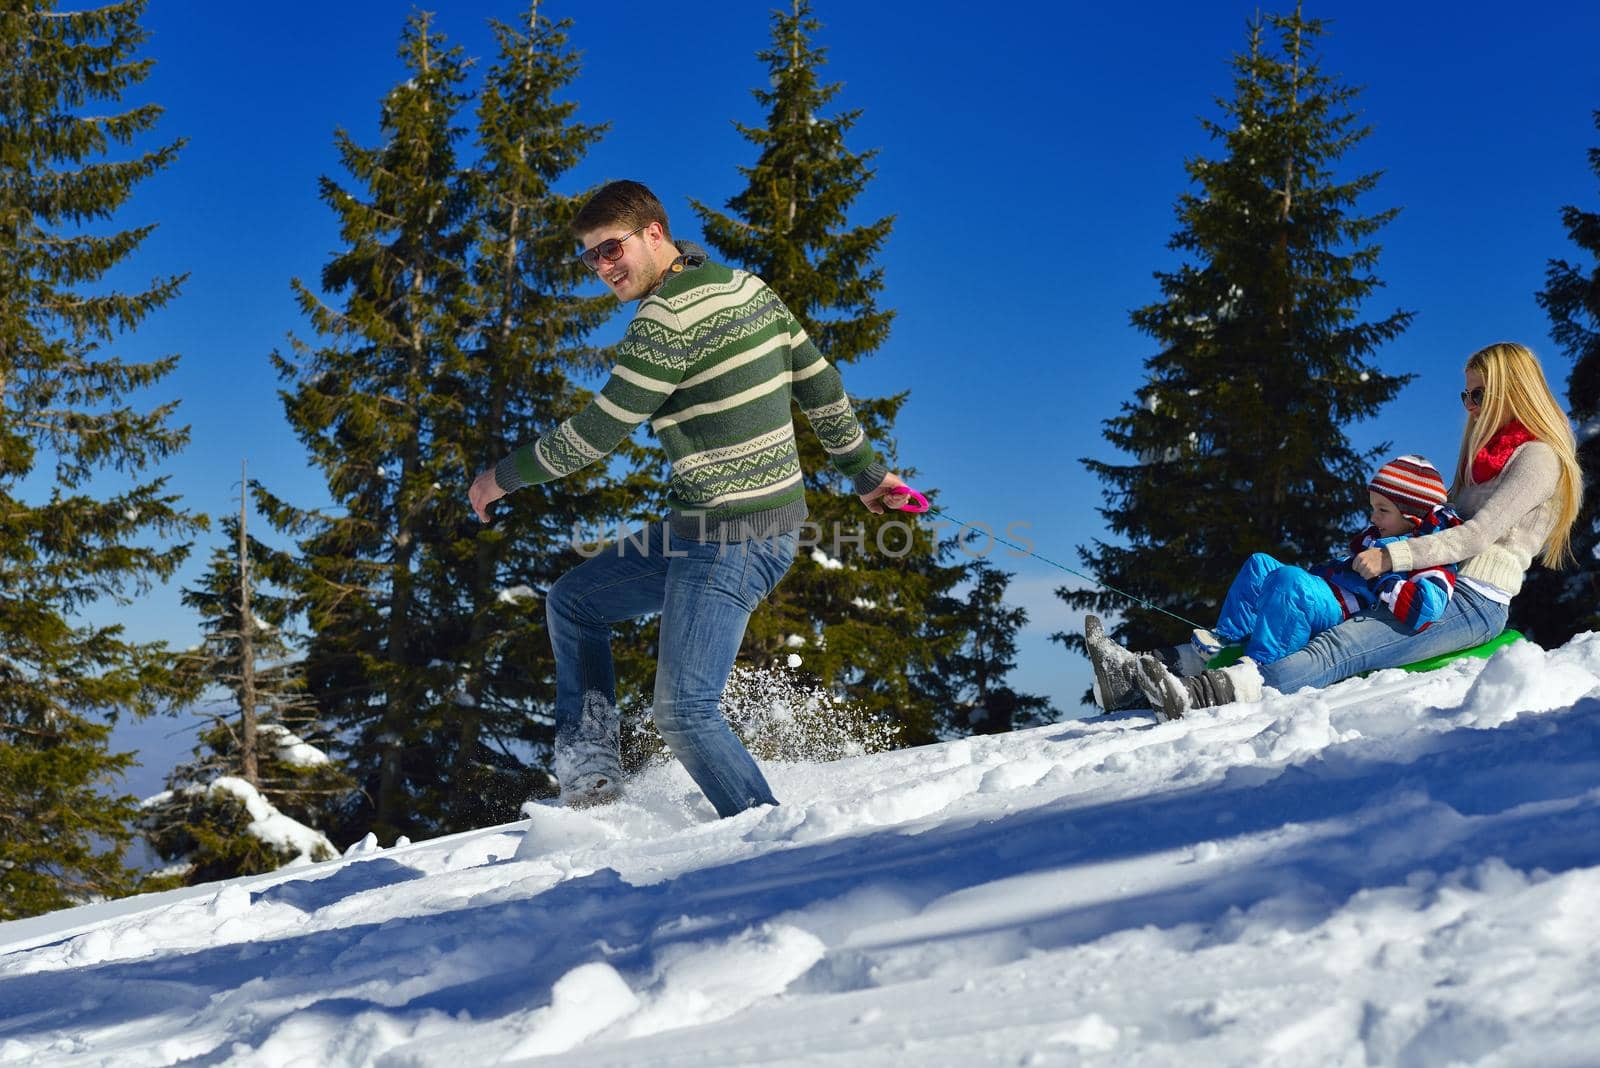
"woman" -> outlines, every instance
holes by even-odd
[[[1305,648],[1268,665],[1258,665],[1248,659],[1226,668],[1180,676],[1168,667],[1182,667],[1175,657],[1131,653],[1107,639],[1092,616],[1085,627],[1102,707],[1115,708],[1135,685],[1164,719],[1181,717],[1189,708],[1260,699],[1263,685],[1287,694],[1305,687],[1323,687],[1357,674],[1394,667],[1483,643],[1504,630],[1509,605],[1536,553],[1547,567],[1561,567],[1570,561],[1570,538],[1581,500],[1582,482],[1571,424],[1551,392],[1536,357],[1523,345],[1501,342],[1476,352],[1466,364],[1462,399],[1468,413],[1450,498],[1464,521],[1459,527],[1361,552],[1352,564],[1363,577],[1459,563],[1455,594],[1443,617],[1421,633],[1411,632],[1384,608],[1362,612],[1313,638]]]

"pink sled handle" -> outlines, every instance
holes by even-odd
[[[909,498],[906,503],[900,506],[898,510],[903,512],[917,514],[926,513],[930,508],[927,498],[920,492],[907,485],[895,487],[884,494],[885,497],[893,495],[904,495]]]

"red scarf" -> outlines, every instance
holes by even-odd
[[[1516,449],[1527,442],[1536,440],[1536,436],[1517,420],[1513,418],[1497,430],[1474,458],[1472,466],[1472,479],[1475,484],[1481,484],[1498,476]]]

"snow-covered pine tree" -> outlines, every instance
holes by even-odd
[[[1412,313],[1401,311],[1363,321],[1360,307],[1382,283],[1375,273],[1380,247],[1372,240],[1398,209],[1361,215],[1356,206],[1378,183],[1378,173],[1339,177],[1339,160],[1370,132],[1351,109],[1358,91],[1323,73],[1314,45],[1326,30],[1297,7],[1292,15],[1257,16],[1249,25],[1247,50],[1233,57],[1233,94],[1218,121],[1202,120],[1222,154],[1187,160],[1186,171],[1198,188],[1179,197],[1172,247],[1185,259],[1175,270],[1156,273],[1163,299],[1131,313],[1132,323],[1159,343],[1138,398],[1104,423],[1106,440],[1132,458],[1128,463],[1082,461],[1105,483],[1103,517],[1119,543],[1098,540],[1078,552],[1082,563],[1108,583],[1202,623],[1213,619],[1235,570],[1251,552],[1264,551],[1294,563],[1324,558],[1359,521],[1369,469],[1388,446],[1358,452],[1345,433],[1347,424],[1373,416],[1407,380],[1379,370],[1374,353],[1406,328]],[[1110,593],[1062,588],[1056,594],[1075,608],[1119,612],[1118,638],[1138,648],[1187,638],[1184,623]],[[1056,637],[1081,648],[1077,634]]]
[[[785,301],[824,356],[835,365],[851,364],[881,346],[894,313],[877,306],[884,275],[873,263],[892,227],[892,216],[852,227],[849,211],[874,175],[872,151],[853,153],[843,143],[860,110],[824,114],[842,86],[818,78],[827,51],[812,42],[821,25],[805,0],[791,0],[790,10],[773,12],[771,45],[757,54],[770,71],[770,86],[753,92],[768,114],[765,127],[737,126],[759,151],[755,165],[740,168],[747,185],[720,213],[695,200],[708,245],[727,262],[758,274]],[[797,406],[794,415],[811,516],[821,537],[816,555],[802,552],[790,573],[751,620],[743,655],[761,664],[800,654],[806,671],[876,714],[891,715],[905,725],[900,737],[909,745],[933,740],[938,711],[934,699],[914,685],[940,651],[957,648],[962,636],[928,628],[926,606],[961,582],[963,568],[947,565],[929,529],[892,514],[878,518],[867,513],[832,468]],[[893,457],[890,427],[907,394],[854,402],[864,427],[881,452]],[[805,643],[791,648],[792,635]]]
[[[130,398],[160,382],[175,367],[177,356],[130,363],[107,350],[175,297],[183,278],[160,278],[133,292],[108,286],[107,273],[129,263],[154,225],[112,231],[107,225],[140,182],[172,164],[182,142],[147,147],[163,109],[152,102],[123,107],[122,97],[146,78],[153,61],[141,58],[143,0],[63,13],[52,0],[22,0],[0,10],[0,391],[0,921],[129,891],[135,878],[123,861],[134,815],[133,798],[117,795],[114,785],[131,758],[108,750],[109,721],[121,714],[144,715],[183,694],[164,645],[131,641],[119,626],[86,624],[81,612],[104,599],[123,601],[171,575],[190,550],[181,540],[203,526],[203,518],[180,509],[165,480],[144,474],[185,445],[188,431],[171,425],[175,403],[142,408]]]
[[[459,439],[473,474],[544,433],[585,405],[590,396],[573,379],[604,366],[604,355],[587,344],[588,334],[618,307],[609,295],[580,296],[589,273],[576,259],[577,245],[567,226],[585,197],[565,195],[554,188],[603,135],[605,127],[576,121],[576,104],[562,97],[578,72],[579,60],[568,44],[569,21],[550,21],[533,2],[518,25],[490,23],[500,47],[479,94],[476,125],[479,156],[472,177],[477,228],[474,255],[474,339],[465,376],[455,386],[462,400]],[[426,580],[437,618],[461,630],[449,638],[460,676],[449,782],[448,826],[455,829],[512,819],[528,796],[551,793],[548,759],[553,737],[554,667],[545,622],[543,591],[581,559],[571,545],[575,534],[598,537],[655,487],[652,465],[616,480],[617,468],[640,463],[640,448],[627,442],[612,458],[499,504],[493,526],[482,530],[466,510],[464,487],[445,507],[460,510],[460,523],[446,530]],[[614,648],[620,671],[643,676],[638,627],[619,627]]]
[[[1561,571],[1535,567],[1512,604],[1510,624],[1549,649],[1558,647],[1580,632],[1600,629],[1600,480],[1600,206],[1588,212],[1570,204],[1562,209],[1562,219],[1570,238],[1592,261],[1585,264],[1556,259],[1549,262],[1545,288],[1535,297],[1551,318],[1553,340],[1573,364],[1568,380],[1568,404],[1578,438],[1578,456],[1587,490],[1572,537],[1573,564]],[[1600,146],[1587,151],[1591,172],[1600,178]],[[1600,112],[1593,112],[1594,125],[1600,131]]]
[[[1005,680],[1015,668],[1017,633],[1027,623],[1027,610],[1005,604],[1005,595],[1012,576],[981,559],[968,566],[970,585],[964,598],[949,596],[942,599],[940,615],[952,621],[965,640],[958,649],[938,655],[923,685],[940,699],[942,731],[948,736],[1002,733],[1055,720],[1056,711],[1047,697],[1017,692]]]
[[[143,804],[139,826],[158,854],[174,866],[168,872],[192,884],[271,870],[299,857],[323,861],[336,855],[316,829],[329,826],[353,787],[349,777],[327,754],[332,742],[318,722],[290,628],[298,611],[294,598],[264,588],[263,576],[291,585],[299,567],[293,557],[251,538],[247,528],[247,482],[241,482],[240,515],[223,521],[224,544],[217,547],[200,585],[184,590],[183,601],[201,615],[204,641],[180,658],[180,670],[191,676],[201,697],[197,705],[210,715],[190,759],[168,775],[166,791]],[[280,819],[259,820],[263,802],[299,829]],[[218,687],[230,697],[219,704],[211,691]]]
[[[320,195],[337,216],[343,246],[322,269],[321,288],[337,306],[297,279],[293,289],[322,342],[315,346],[295,340],[290,355],[272,355],[287,387],[283,394],[287,419],[325,480],[334,507],[314,512],[261,491],[256,502],[277,529],[298,539],[308,616],[307,683],[324,719],[349,747],[341,756],[361,789],[337,840],[370,829],[386,840],[401,832],[419,837],[442,829],[450,742],[457,734],[459,634],[422,595],[429,555],[465,518],[458,503],[477,457],[468,455],[460,434],[466,411],[460,386],[471,372],[472,290],[467,258],[473,242],[471,189],[456,159],[465,62],[419,11],[405,25],[399,52],[408,76],[382,97],[379,145],[365,148],[341,128],[334,137],[355,189],[324,177]]]

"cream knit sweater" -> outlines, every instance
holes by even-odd
[[[1516,449],[1498,476],[1480,484],[1468,484],[1451,502],[1465,521],[1460,526],[1428,536],[1393,542],[1386,546],[1395,572],[1402,572],[1459,562],[1458,576],[1491,585],[1513,596],[1521,589],[1525,573],[1552,528],[1557,510],[1555,496],[1561,468],[1555,452],[1543,442],[1529,441]]]

